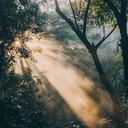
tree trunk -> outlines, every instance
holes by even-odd
[[[128,89],[128,38],[127,29],[127,25],[122,23],[120,25],[119,23],[120,35],[121,33],[121,38],[120,42],[121,42],[122,56],[123,60],[124,74],[125,86],[125,90],[126,98],[128,98],[128,93],[127,95]]]
[[[109,80],[107,78],[103,70],[103,68],[97,54],[96,50],[93,49],[89,51],[92,57],[97,70],[100,78],[100,80],[103,84],[106,90],[109,94],[112,101],[113,105],[114,119],[119,127],[120,128],[127,128],[127,126],[125,126],[125,124],[122,113],[120,112],[121,108],[120,110],[120,104],[117,96],[113,89],[111,84]]]

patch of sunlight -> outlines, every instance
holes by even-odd
[[[49,74],[47,77],[54,87],[64,99],[70,107],[76,114],[76,115],[86,123],[93,128],[96,126],[96,123],[100,118],[98,105],[94,98],[90,96],[87,94],[92,92],[91,91],[92,86],[94,86],[90,79],[84,78],[83,80],[80,75],[81,74],[76,74],[78,73],[71,69],[63,68],[62,67],[57,70],[54,68],[56,70],[52,71],[55,73],[54,76]],[[86,89],[85,90],[81,89],[81,86],[85,86]],[[60,73],[61,72],[63,73]]]

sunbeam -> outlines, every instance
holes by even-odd
[[[27,43],[28,46],[32,49],[39,46],[42,48],[42,51],[33,53],[34,56],[37,61],[36,63],[31,63],[31,64],[26,60],[22,60],[22,63],[19,64],[23,70],[25,65],[25,67],[27,67],[31,68],[33,74],[38,76],[42,82],[42,86],[39,86],[38,96],[39,95],[45,91],[49,95],[51,95],[52,94],[56,101],[58,99],[56,95],[54,95],[54,91],[52,92],[50,88],[46,90],[47,87],[49,83],[51,87],[55,89],[57,92],[64,100],[70,108],[81,120],[87,124],[92,128],[98,127],[97,126],[98,121],[102,118],[102,115],[100,108],[101,109],[99,100],[97,100],[99,95],[97,91],[98,90],[95,86],[91,79],[76,70],[66,62],[65,56],[64,58],[65,53],[64,49],[54,40],[47,39],[35,40],[35,39],[32,41]],[[55,108],[55,104],[51,102],[52,103],[47,105],[50,107],[50,105],[52,109]],[[46,81],[47,78],[47,83]]]

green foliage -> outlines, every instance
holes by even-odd
[[[115,20],[112,12],[105,2],[102,0],[98,1],[100,0],[96,1],[98,0],[94,1],[91,1],[90,7],[89,8],[87,17],[88,19],[88,26],[91,25],[97,24],[95,25],[100,26],[101,26],[107,23],[114,24]],[[73,9],[76,17],[77,22],[80,28],[82,28],[83,22],[84,24],[84,20],[85,12],[87,7],[88,1],[81,1],[80,0],[72,2]]]
[[[106,3],[104,0],[92,0],[89,8],[88,15],[88,24],[96,24],[97,26],[101,26],[107,23],[107,24],[111,24],[112,25],[116,23],[116,20],[114,14],[110,8]],[[83,0],[85,1],[77,0],[78,1],[74,1],[76,0],[72,1],[72,5],[76,18],[78,24],[81,29],[81,25],[83,24],[84,20],[85,11],[87,7],[88,1]],[[111,1],[113,2],[115,7],[117,8],[120,13],[121,11],[121,6],[120,1],[114,0]],[[128,7],[127,10],[128,12]],[[128,5],[128,2],[127,3]]]
[[[0,85],[0,90],[1,94],[0,99],[1,106],[0,113],[1,113],[0,118],[0,127],[13,128],[24,128],[22,127],[28,128],[31,126],[33,126],[33,128],[36,128],[41,125],[43,126],[43,118],[44,120],[43,113],[43,104],[41,103],[36,99],[37,87],[36,85],[38,84],[33,78],[30,71],[29,70],[25,70],[27,71],[22,75],[17,75],[13,72],[11,72],[8,74],[3,74]]]
[[[127,122],[128,124],[128,100],[125,94],[122,96],[122,107],[121,105],[122,109],[123,110],[121,110],[124,115]]]
[[[20,53],[21,57],[27,58],[31,56],[31,53],[27,46],[26,47],[25,43],[29,38],[29,34],[26,34],[28,31],[32,33],[36,33],[40,31],[39,30],[37,31],[38,28],[44,24],[45,20],[45,16],[41,11],[38,4],[37,5],[37,1],[29,0],[23,1],[25,0],[9,0],[11,1],[5,0],[1,0],[0,9],[0,42],[1,40],[0,47],[0,72],[4,72],[12,66],[15,61],[15,59],[17,52]],[[18,38],[20,43],[21,43],[20,47],[17,47],[15,44],[15,39],[16,39]]]
[[[38,16],[39,8],[38,4],[35,3],[30,0],[27,2],[25,2],[17,0],[9,0],[11,1],[6,0],[2,0],[0,6],[0,23],[1,33],[4,32],[5,35],[3,35],[4,36],[10,33],[13,37],[20,36],[22,37],[21,33],[22,34],[27,30],[32,29],[36,26],[34,26]],[[4,37],[2,37],[0,37],[2,38]],[[1,35],[0,35],[1,36],[3,36]]]
[[[108,24],[114,24],[115,22],[115,20],[112,12],[105,2],[101,0],[99,1],[93,1],[91,5],[91,14],[93,15],[89,15],[89,18],[92,19],[93,17],[93,20],[91,20],[94,25],[94,22],[97,26],[101,26],[107,23]]]

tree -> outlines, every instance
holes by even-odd
[[[101,0],[99,1],[93,1],[93,3],[95,7],[94,10],[95,8],[94,14],[95,12],[96,21],[97,23],[97,20],[101,23],[102,21],[102,25],[109,22],[109,23],[111,22],[112,23],[116,23],[118,27],[120,34],[120,42],[119,46],[121,47],[122,53],[123,62],[124,72],[125,91],[127,95],[128,89],[128,65],[127,67],[128,63],[127,55],[128,53],[128,44],[127,46],[128,40],[127,24],[128,20],[128,1],[126,0],[121,0],[117,1],[111,0]],[[127,96],[126,97],[127,99]]]
[[[92,9],[93,3],[91,0],[86,1],[80,0],[81,1],[74,0],[74,2],[73,2],[69,0],[70,7],[72,12],[73,19],[72,21],[72,18],[68,18],[61,10],[59,6],[58,0],[55,0],[56,11],[69,25],[75,33],[83,43],[85,45],[89,52],[91,56],[96,67],[97,71],[99,75],[100,80],[102,83],[104,87],[110,96],[111,99],[113,103],[114,118],[119,127],[120,128],[125,128],[128,126],[125,126],[124,122],[123,117],[120,111],[120,104],[117,96],[112,87],[112,85],[108,78],[107,77],[104,71],[101,63],[99,58],[97,54],[97,51],[98,49],[101,45],[112,33],[116,28],[117,25],[115,24],[113,29],[106,35],[105,31],[103,26],[103,38],[97,43],[96,43],[89,41],[87,36],[88,18],[90,17],[94,10]],[[93,23],[93,20],[89,20],[92,21]]]
[[[25,51],[25,41],[29,38],[25,35],[26,31],[36,32],[35,31],[35,29],[40,25],[39,22],[39,13],[41,14],[38,4],[32,0],[9,0],[11,1],[5,0],[1,0],[0,9],[0,41],[1,39],[0,47],[0,77],[4,71],[4,70],[7,66],[8,68],[12,65],[9,64],[12,64],[12,60],[14,63],[14,54],[13,56],[12,51],[15,51],[16,48],[14,42],[17,37],[20,41],[21,39],[22,47],[22,52],[24,48],[24,53]],[[43,17],[42,21],[44,19]],[[27,52],[26,53],[27,55]]]
[[[26,58],[30,57],[31,53],[25,44],[29,36],[25,34],[30,31],[32,33],[36,31],[36,29],[41,25],[38,23],[42,22],[42,26],[44,18],[43,15],[40,10],[38,4],[32,0],[1,0],[0,7],[0,107],[0,114],[1,112],[0,121],[0,127],[8,127],[12,128],[19,127],[38,127],[40,124],[42,128],[44,122],[39,120],[38,118],[42,118],[43,119],[43,110],[41,106],[36,99],[35,94],[35,88],[38,83],[34,80],[32,75],[28,72],[26,72],[21,76],[16,75],[14,71],[14,67],[15,59],[17,52],[17,51],[21,53],[22,57]],[[19,95],[22,96],[19,98],[17,91],[21,89],[25,92]],[[20,40],[20,47],[16,47],[15,41],[18,39],[19,42]],[[23,89],[20,85],[26,80],[24,88]],[[33,116],[33,113],[36,113],[35,116]],[[33,125],[31,126],[26,126],[28,125]],[[40,22],[40,18],[42,19]],[[18,104],[23,104],[21,105]],[[32,107],[31,109],[29,108]]]
[[[122,50],[123,63],[124,71],[125,89],[126,87],[125,91],[126,89],[126,95],[128,91],[128,57],[127,59],[128,51],[128,39],[127,24],[128,18],[127,20],[128,16],[128,1],[126,0],[120,0],[117,2],[110,0],[104,0],[104,1],[109,7],[113,13],[114,17],[116,20],[120,33],[121,38],[120,41],[120,46]]]

